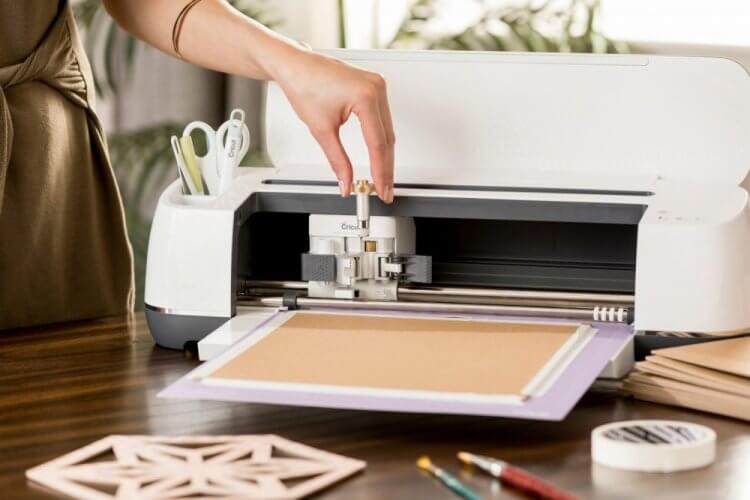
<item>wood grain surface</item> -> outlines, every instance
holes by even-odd
[[[363,412],[242,404],[156,399],[156,393],[195,366],[196,361],[183,353],[154,347],[143,317],[137,316],[0,333],[0,499],[57,498],[54,494],[25,481],[24,470],[110,434],[197,435],[271,433],[368,462],[365,472],[322,493],[319,498],[346,499],[394,498],[455,498],[449,491],[416,469],[414,462],[421,454],[429,454],[434,462],[452,472],[486,498],[520,498],[482,474],[459,465],[454,454],[460,449],[507,459],[584,498],[750,498],[750,426],[740,421],[625,399],[606,393],[589,393],[564,422],[535,422],[490,418]],[[660,418],[681,419],[710,426],[718,432],[719,446],[716,464],[702,470],[671,474],[645,474],[621,472],[591,465],[589,431],[601,423],[634,418]]]

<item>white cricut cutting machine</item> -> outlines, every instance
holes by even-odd
[[[744,69],[730,60],[675,57],[373,51],[337,51],[332,54],[386,76],[397,137],[395,203],[386,206],[372,197],[369,233],[363,238],[354,197],[342,200],[323,154],[275,84],[268,87],[266,118],[267,146],[274,168],[250,168],[219,198],[182,196],[177,181],[162,194],[154,219],[149,249],[146,286],[146,313],[153,336],[163,346],[180,348],[218,328],[205,350],[219,348],[279,307],[464,311],[632,322],[639,332],[677,331],[719,335],[750,329],[750,221],[747,192],[742,187],[750,166],[750,79]],[[341,136],[360,178],[367,176],[368,159],[355,118],[342,129]]]

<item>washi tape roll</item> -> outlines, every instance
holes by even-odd
[[[592,431],[591,449],[592,460],[596,463],[610,467],[634,471],[653,472],[669,472],[699,468],[709,465],[714,461],[716,452],[716,433],[706,426],[684,422],[664,420],[632,420],[602,425]]]

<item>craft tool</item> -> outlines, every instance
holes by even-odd
[[[217,195],[227,190],[236,174],[236,168],[249,150],[250,140],[249,130],[245,122],[245,113],[240,109],[236,109],[231,112],[229,121],[224,122],[216,131],[207,123],[200,121],[194,121],[188,124],[183,132],[183,138],[191,136],[193,132],[200,131],[204,134],[206,142],[206,152],[203,156],[194,155],[197,167],[204,179],[208,194]]]
[[[218,188],[219,178],[219,173],[217,167],[217,160],[216,131],[207,123],[200,121],[193,121],[186,126],[183,132],[183,138],[187,137],[191,138],[196,131],[202,132],[205,140],[205,153],[201,156],[195,155],[195,163],[203,178],[207,189],[207,194],[216,194]]]
[[[191,137],[189,135],[179,138],[179,143],[181,147],[182,156],[187,170],[192,180],[195,187],[195,190],[193,194],[209,194],[204,188],[204,186],[200,168],[199,168],[193,142]]]
[[[462,451],[457,454],[460,461],[466,464],[476,466],[490,475],[497,478],[506,485],[523,492],[532,497],[553,500],[571,500],[577,497],[561,490],[526,471],[517,467],[511,465],[504,461],[489,457],[477,455]]]
[[[480,496],[464,485],[456,478],[444,470],[436,466],[431,462],[430,458],[426,456],[422,456],[417,461],[417,466],[421,469],[428,472],[436,478],[449,489],[462,498],[469,500],[480,500]]]
[[[177,172],[178,170],[178,176],[180,180],[181,184],[181,190],[183,195],[187,194],[191,194],[191,191],[187,183],[187,181],[180,168],[178,167]]]
[[[228,190],[233,180],[236,176],[236,170],[247,151],[249,146],[249,133],[245,123],[245,113],[240,109],[234,109],[230,115],[230,119],[221,126],[217,132],[217,144],[221,154],[217,159],[220,163],[219,182],[218,192],[222,193]]]
[[[178,168],[178,173],[183,185],[183,194],[198,194],[198,191],[191,175],[185,163],[185,162],[179,140],[176,136],[171,136],[171,145]]]
[[[374,184],[366,180],[357,180],[352,187],[352,193],[354,193],[356,197],[356,205],[357,227],[360,232],[360,237],[369,237],[370,211],[369,197],[375,190]]]

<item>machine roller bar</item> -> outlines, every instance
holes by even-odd
[[[601,308],[564,308],[511,306],[478,304],[463,304],[436,302],[361,301],[324,298],[312,298],[300,296],[292,300],[298,308],[322,308],[369,311],[426,312],[452,314],[479,314],[553,318],[562,318],[591,321],[629,322],[631,318],[630,310],[622,308],[607,308],[612,312],[603,313]],[[272,307],[282,307],[289,304],[283,297],[269,296],[240,298],[240,302],[245,305]]]
[[[478,303],[490,305],[507,305],[511,301],[513,305],[548,304],[562,305],[573,307],[615,306],[622,307],[632,307],[634,303],[634,296],[622,294],[563,292],[523,290],[428,286],[412,286],[399,286],[398,291],[399,299],[408,302],[429,300],[433,302],[448,302]],[[242,293],[252,295],[260,292],[285,290],[292,291],[307,291],[307,283],[303,281],[253,281],[247,280],[243,282]]]

